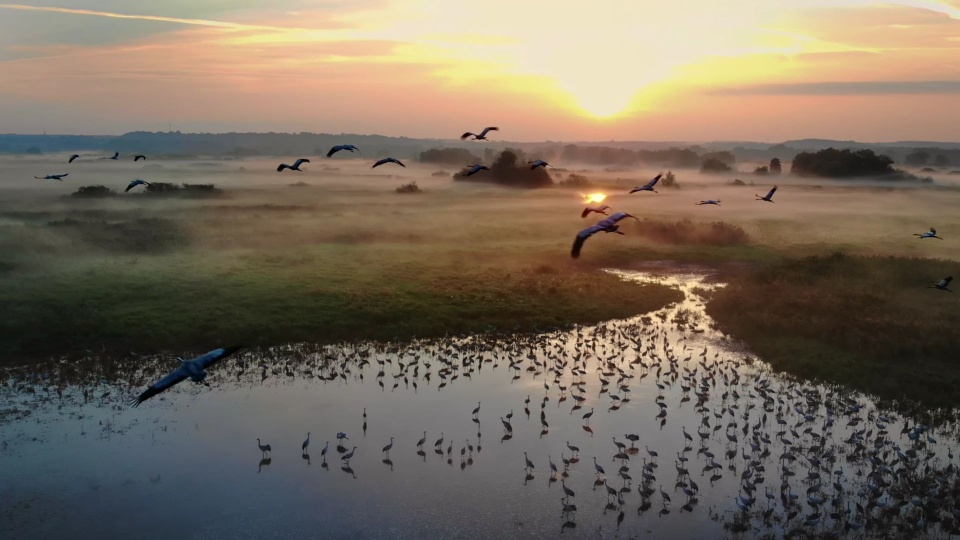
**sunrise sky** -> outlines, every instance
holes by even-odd
[[[556,0],[51,0],[0,5],[0,133],[63,133],[116,134],[132,130],[338,132],[448,138],[489,125],[499,125],[501,140],[780,140],[811,137],[883,141],[906,140],[960,141],[960,0],[875,2],[862,0],[592,0],[587,2]]]

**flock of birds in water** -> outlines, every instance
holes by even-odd
[[[731,498],[735,513],[730,528],[744,530],[754,522],[803,535],[836,538],[863,530],[875,535],[904,535],[927,531],[931,523],[941,523],[941,530],[955,535],[960,517],[960,484],[950,448],[947,468],[933,466],[938,454],[930,448],[937,443],[928,427],[904,417],[898,437],[892,427],[897,420],[867,409],[844,390],[816,388],[774,378],[764,373],[743,374],[744,360],[708,358],[706,346],[696,360],[686,344],[678,351],[668,341],[666,327],[654,328],[649,317],[643,317],[644,326],[597,330],[597,335],[574,334],[573,343],[539,341],[544,353],[520,355],[519,345],[499,356],[488,346],[448,346],[442,353],[431,357],[416,351],[393,349],[383,358],[365,353],[351,359],[325,356],[318,377],[325,380],[346,379],[352,368],[362,370],[374,356],[381,367],[376,381],[383,389],[386,365],[397,368],[393,386],[429,383],[434,373],[440,380],[438,389],[479,371],[487,363],[508,362],[516,381],[523,370],[544,378],[540,416],[542,437],[549,432],[545,406],[552,394],[561,402],[573,400],[572,415],[585,407],[587,377],[594,371],[600,386],[598,399],[607,394],[610,414],[629,402],[635,384],[650,376],[657,389],[655,405],[661,430],[667,421],[669,411],[664,392],[680,386],[680,405],[690,401],[701,422],[693,435],[683,428],[682,451],[664,457],[644,443],[642,464],[630,466],[640,452],[641,435],[628,433],[620,440],[613,436],[611,463],[606,468],[592,455],[593,489],[607,492],[606,510],[617,512],[617,527],[623,520],[629,494],[639,493],[638,515],[656,506],[661,517],[671,512],[672,504],[680,504],[680,512],[694,512],[703,488],[693,479],[697,472],[707,489],[722,479],[726,469],[738,476],[739,492]],[[571,468],[580,467],[580,449],[568,441],[558,463],[549,455],[545,466],[523,452],[525,480],[531,480],[536,470],[548,471],[550,484],[560,481],[562,529],[576,527],[576,491],[566,484]],[[231,345],[185,361],[130,402],[135,407],[185,380],[208,386],[206,370],[243,348]],[[593,205],[582,210],[582,219],[594,212],[607,217],[577,233],[570,255],[578,258],[585,241],[598,232],[622,234],[618,222],[636,216],[623,212],[608,213],[609,205]],[[456,443],[442,435],[433,443],[434,451],[453,464]],[[336,447],[345,472],[358,449],[343,447],[348,434],[338,431]],[[459,445],[460,468],[473,463],[474,445],[468,440]],[[513,437],[513,410],[500,417],[504,443]],[[484,140],[498,127],[487,127],[478,134],[466,131],[460,139]],[[308,158],[278,165],[277,171],[299,171]],[[270,463],[271,446],[257,439],[263,465]],[[328,158],[339,152],[360,152],[356,145],[344,144],[330,148]],[[645,184],[629,192],[654,192],[661,173]],[[672,490],[666,473],[657,468],[672,460],[675,473]],[[782,480],[778,491],[764,484],[771,471]],[[596,407],[582,414],[583,430],[593,436],[589,423]],[[426,430],[413,447],[422,457],[428,441]],[[380,450],[389,466],[395,436]],[[405,167],[401,161],[388,156],[372,164],[374,168],[390,163]],[[941,238],[934,228],[914,235],[920,239]],[[930,286],[949,293],[950,276]],[[304,458],[309,460],[310,432],[300,447]],[[477,163],[464,174],[468,176],[490,169]],[[757,200],[773,203],[776,186]],[[531,170],[550,165],[540,159],[529,162]],[[125,191],[150,183],[139,179],[130,182]],[[68,173],[35,178],[63,181]],[[328,440],[320,453],[325,468],[329,447]],[[522,406],[529,420],[531,400],[528,395]],[[481,406],[479,401],[471,416],[478,425]],[[695,204],[720,206],[720,200],[703,200]],[[840,437],[836,426],[843,425],[849,433]],[[846,480],[856,477],[860,485],[851,487]],[[595,360],[594,370],[587,368],[590,358]],[[263,364],[261,382],[269,370]],[[478,431],[476,451],[482,449]],[[147,159],[138,153],[134,162]],[[633,351],[632,360],[622,351]]]

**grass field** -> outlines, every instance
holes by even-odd
[[[854,386],[890,398],[907,397],[938,406],[956,403],[958,336],[950,321],[960,320],[960,296],[924,288],[955,270],[960,251],[952,231],[960,231],[960,190],[950,185],[891,187],[871,183],[811,185],[782,176],[776,204],[756,202],[752,194],[765,186],[730,186],[728,178],[678,173],[679,188],[627,196],[630,178],[644,178],[649,171],[624,172],[580,171],[610,194],[605,203],[641,218],[622,222],[625,235],[599,234],[588,241],[579,260],[569,258],[574,234],[596,218],[580,219],[583,189],[520,190],[452,181],[433,167],[411,163],[408,168],[371,172],[366,161],[335,159],[304,173],[274,173],[275,163],[263,160],[199,163],[158,160],[146,168],[132,164],[88,164],[64,183],[19,180],[48,167],[42,158],[5,161],[0,185],[0,299],[6,310],[0,325],[0,357],[6,365],[38,358],[105,350],[121,354],[204,350],[227,343],[270,345],[293,341],[330,342],[353,339],[402,339],[491,330],[524,331],[617,318],[651,311],[677,299],[679,294],[658,286],[639,287],[601,271],[655,261],[697,263],[714,268],[731,286],[716,295],[708,310],[725,329],[781,370]],[[104,184],[120,192],[131,177],[156,181],[212,183],[224,190],[224,197],[151,199],[135,192],[102,199],[68,197],[81,184]],[[947,240],[918,240],[911,234],[935,225]],[[415,180],[423,192],[398,195],[396,187]],[[702,207],[692,204],[704,198],[722,198],[723,206]]]

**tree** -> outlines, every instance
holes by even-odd
[[[736,162],[736,158],[734,154],[728,151],[719,151],[717,152],[712,152],[704,154],[703,153],[702,160],[714,159],[718,160],[728,165],[732,166]]]
[[[671,171],[667,171],[662,178],[660,183],[662,187],[666,188],[670,188],[679,189],[679,185],[673,172]]]
[[[767,166],[757,166],[753,172],[756,175],[765,175],[769,174],[770,170]]]
[[[714,173],[727,172],[733,169],[728,164],[716,158],[708,158],[703,160],[701,167],[701,172],[706,173]]]
[[[769,171],[773,174],[781,174],[782,170],[782,166],[781,162],[779,158],[774,157],[770,161],[769,167]]]
[[[941,154],[937,154],[934,159],[934,165],[938,167],[946,167],[950,165],[950,160],[945,155]]]
[[[482,171],[468,177],[465,173],[470,169],[466,168],[454,174],[453,179],[463,181],[488,182],[512,187],[531,188],[548,187],[553,185],[553,181],[548,172],[542,167],[531,170],[522,151],[513,149],[504,149],[491,166],[489,171]]]
[[[835,178],[883,175],[890,175],[896,172],[892,166],[893,160],[886,156],[877,155],[871,150],[867,149],[857,150],[828,148],[815,152],[801,152],[793,159],[790,172],[794,175]]]
[[[917,150],[906,155],[904,159],[904,164],[912,166],[923,166],[927,164],[929,160],[929,154],[925,151],[921,150]]]

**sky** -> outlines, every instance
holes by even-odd
[[[883,2],[860,0],[589,0],[262,0],[47,0],[38,2],[0,3],[0,133],[118,134],[133,130],[201,132],[253,131],[350,133],[447,139],[488,126],[501,127],[495,138],[511,141],[647,140],[652,141],[779,141],[801,138],[828,138],[872,142],[910,140],[960,141],[960,0],[906,0]]]

